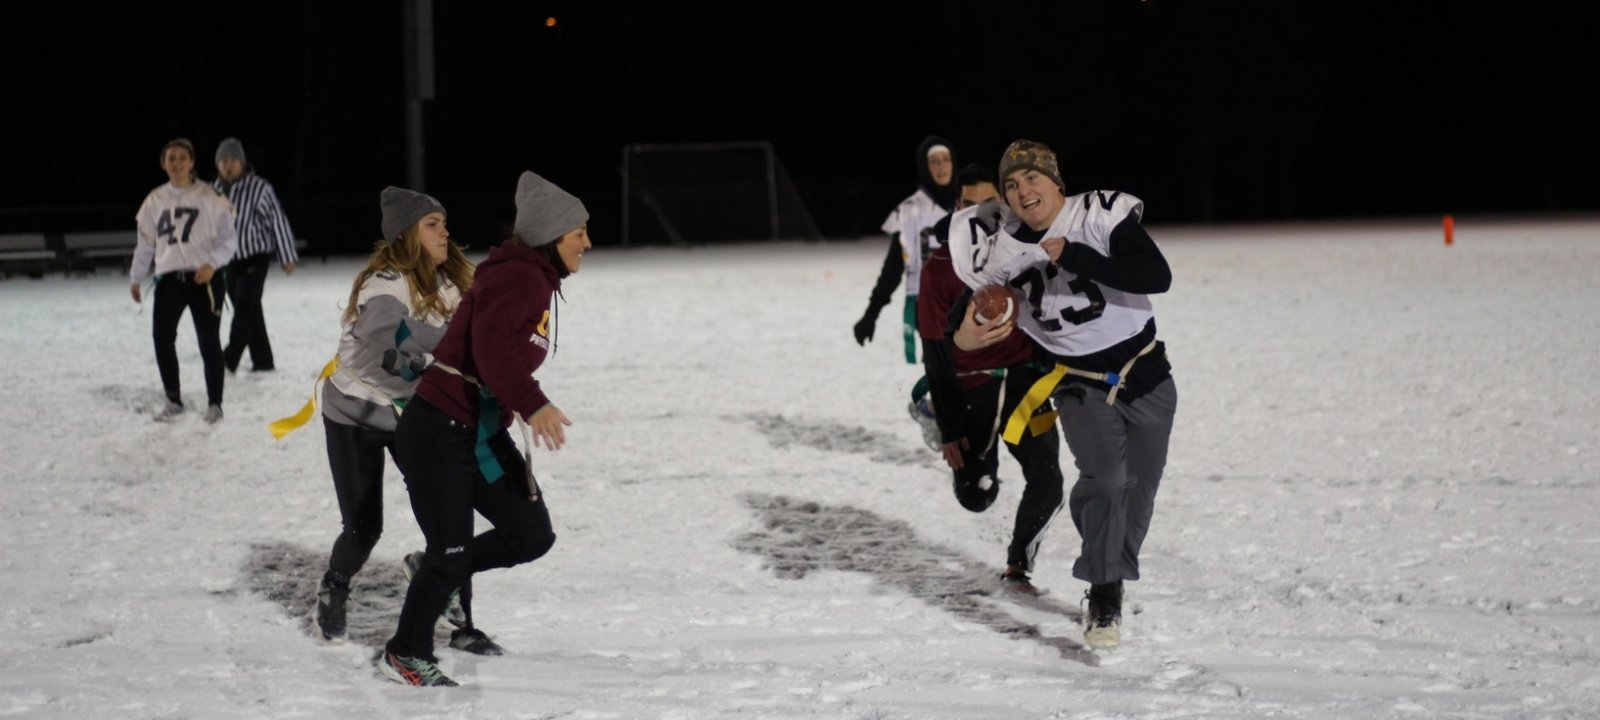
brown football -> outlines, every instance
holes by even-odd
[[[975,290],[971,301],[975,307],[975,320],[983,326],[996,322],[1005,323],[1015,319],[1017,308],[1017,299],[1013,289],[1003,285],[988,285]]]

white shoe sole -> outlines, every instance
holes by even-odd
[[[1112,649],[1120,646],[1120,626],[1090,628],[1085,631],[1084,637],[1085,643],[1090,649]]]

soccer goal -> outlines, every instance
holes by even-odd
[[[622,149],[622,218],[621,238],[623,244],[691,244],[786,239],[822,239],[814,221],[769,141],[674,144],[628,144]]]

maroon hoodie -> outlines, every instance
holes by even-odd
[[[487,259],[476,267],[472,287],[463,297],[434,353],[435,360],[480,381],[500,403],[499,427],[509,427],[513,411],[526,419],[550,402],[532,375],[542,364],[550,349],[552,297],[560,284],[558,272],[543,249],[530,248],[511,241],[492,248]],[[469,427],[478,426],[479,388],[461,377],[435,367],[426,371],[415,393]]]

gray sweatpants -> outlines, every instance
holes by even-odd
[[[1079,473],[1069,497],[1070,514],[1082,538],[1081,554],[1073,566],[1073,576],[1093,584],[1140,579],[1138,556],[1153,514],[1154,502],[1166,462],[1170,435],[1177,403],[1177,391],[1171,378],[1129,404],[1119,397],[1114,405],[1106,405],[1107,389],[1083,383],[1063,383],[1053,396],[1067,442]]]

